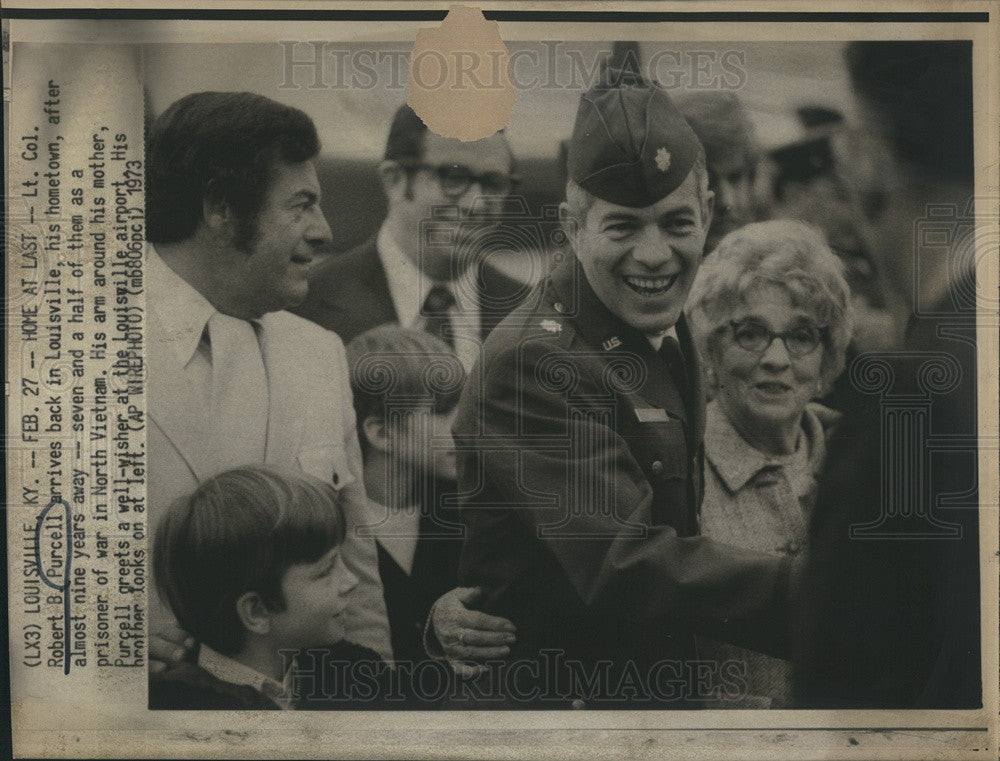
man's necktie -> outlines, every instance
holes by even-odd
[[[264,463],[268,410],[268,390],[266,373],[259,342],[254,326],[250,322],[216,312],[208,321],[212,364],[212,385],[210,415],[212,444],[208,454],[216,471],[252,464],[259,465]]]
[[[421,314],[425,316],[424,330],[442,339],[454,350],[455,343],[448,310],[456,303],[454,296],[447,286],[438,284],[431,288],[421,308]]]
[[[687,398],[687,374],[684,359],[678,341],[672,336],[664,336],[659,353],[666,363],[678,392],[683,400]]]

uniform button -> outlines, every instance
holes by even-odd
[[[553,306],[555,310],[559,313],[563,313],[564,311],[564,305],[560,302],[555,302]]]
[[[787,548],[789,553],[793,555],[800,553],[801,548],[800,543],[793,541],[789,543]]]
[[[663,472],[664,468],[663,462],[658,460],[653,462],[651,466],[651,470],[653,474],[658,475]]]
[[[572,708],[575,710],[580,710],[585,708],[586,706],[585,702],[581,699],[574,699],[571,704]]]

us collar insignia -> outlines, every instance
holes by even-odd
[[[671,163],[671,154],[667,151],[666,147],[660,147],[655,154],[655,161],[658,169],[662,172],[666,172],[669,170]]]
[[[617,336],[612,336],[604,341],[602,345],[605,351],[610,351],[622,345],[621,339]]]
[[[562,329],[562,325],[555,320],[548,319],[541,321],[540,326],[547,331],[551,333],[560,333]]]

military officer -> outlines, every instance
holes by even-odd
[[[517,663],[517,674],[501,681],[505,705],[615,707],[691,707],[698,697],[693,633],[697,631],[778,653],[785,647],[789,561],[722,546],[698,535],[704,402],[700,371],[682,308],[701,259],[713,205],[702,146],[664,90],[639,79],[619,79],[582,95],[569,150],[567,197],[561,208],[563,226],[576,254],[559,262],[536,294],[504,320],[485,342],[484,353],[462,395],[455,427],[466,538],[460,567],[461,584],[483,588],[482,611],[510,619],[518,628],[509,663]],[[443,627],[435,617],[434,630],[447,654],[458,659],[493,641],[490,632]]]

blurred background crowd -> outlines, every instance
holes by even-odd
[[[715,220],[705,251],[711,251],[724,234],[747,222],[779,218],[802,220],[819,228],[844,264],[857,315],[853,348],[864,351],[885,348],[894,340],[884,289],[878,284],[864,215],[884,200],[885,155],[871,148],[865,130],[860,128],[841,43],[749,43],[507,43],[515,66],[516,105],[505,135],[515,155],[519,184],[515,193],[524,203],[513,210],[508,230],[497,229],[491,241],[483,241],[492,265],[519,279],[541,280],[549,245],[544,232],[524,231],[564,199],[566,146],[579,96],[606,66],[660,74],[661,82],[675,97],[706,148],[716,199]],[[354,60],[363,48],[397,66],[402,48],[392,45],[337,45],[337,55],[326,49],[325,88],[313,88],[316,70],[289,61],[309,60],[314,51],[305,43],[277,45],[148,46],[144,51],[149,113],[154,117],[183,93],[198,89],[225,90],[253,89],[306,111],[315,119],[324,150],[316,161],[324,212],[331,225],[330,253],[347,251],[373,235],[386,215],[386,199],[377,173],[389,124],[405,97],[405,72],[389,71],[369,88],[348,87],[349,75],[329,61]],[[536,85],[517,89],[518,81]]]

